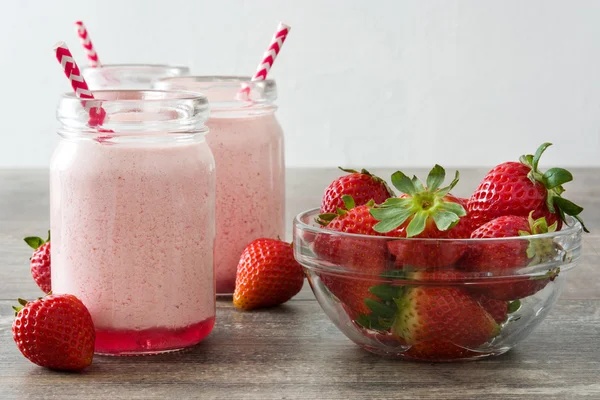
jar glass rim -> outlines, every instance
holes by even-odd
[[[174,72],[177,72],[182,75],[189,73],[189,68],[184,66],[173,65],[163,64],[146,64],[142,63],[138,64],[134,63],[124,63],[120,64],[104,64],[100,67],[94,67],[86,66],[82,68],[82,72],[86,72],[93,71],[101,72],[102,70],[133,69],[156,70],[170,70]]]
[[[229,85],[238,84],[258,85],[259,84],[267,86],[275,85],[275,79],[255,80],[253,81],[250,76],[238,75],[196,75],[194,76],[188,76],[168,77],[160,79],[158,82],[177,82],[175,81],[194,83],[208,83],[225,86]]]
[[[175,90],[157,90],[149,89],[147,90],[123,89],[121,90],[93,90],[94,99],[82,99],[78,97],[72,92],[63,93],[61,97],[61,102],[76,103],[80,103],[84,101],[89,102],[96,102],[104,104],[114,104],[123,103],[123,105],[129,105],[136,102],[164,102],[195,101],[200,106],[204,105],[208,108],[208,101],[207,97],[200,93],[191,91]]]
[[[202,128],[209,115],[209,107],[207,98],[199,93],[180,91],[139,90],[99,90],[94,92],[95,99],[91,100],[80,99],[72,93],[62,94],[57,110],[57,117],[64,129],[86,130],[90,128],[90,117],[93,110],[95,115],[102,115],[102,129],[125,133],[143,130],[152,131],[194,131]]]
[[[234,112],[250,112],[254,113],[267,112],[272,112],[277,108],[273,105],[277,97],[277,88],[275,80],[271,79],[252,81],[251,76],[221,75],[208,75],[204,76],[184,76],[163,78],[154,82],[153,87],[162,90],[180,90],[191,91],[204,94],[209,100],[213,116],[224,116]]]

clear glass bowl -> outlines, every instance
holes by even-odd
[[[329,318],[347,337],[368,351],[382,355],[405,359],[436,361],[470,360],[505,353],[522,340],[546,317],[560,295],[569,271],[575,266],[580,256],[582,227],[573,218],[559,232],[521,237],[496,239],[411,239],[341,233],[321,228],[315,219],[319,213],[317,208],[298,214],[294,221],[294,256],[304,268],[315,297]]]

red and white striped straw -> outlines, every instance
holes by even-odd
[[[82,99],[82,105],[89,114],[89,120],[88,124],[91,126],[97,126],[102,124],[106,116],[106,111],[99,105],[85,100],[95,100],[94,96],[84,79],[70,51],[64,42],[60,42],[55,45],[54,50],[58,61],[61,65],[65,74],[69,80],[76,96],[80,99]]]
[[[280,22],[274,35],[267,49],[264,54],[255,74],[252,78],[252,81],[265,80],[270,70],[286,39],[291,27],[281,22]]]
[[[270,70],[286,39],[291,27],[281,22],[280,22],[274,35],[257,68],[256,72],[251,79],[251,81],[258,81],[265,80]],[[238,98],[243,99],[248,99],[251,89],[250,85],[244,83],[238,93]]]
[[[94,68],[97,67],[101,67],[100,61],[92,43],[88,32],[85,26],[80,20],[75,23],[76,32],[86,52],[86,53],[90,67]]]

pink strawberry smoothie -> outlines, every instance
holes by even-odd
[[[216,292],[222,296],[234,293],[237,266],[241,255],[246,246],[257,238],[285,238],[284,204],[285,198],[285,181],[283,132],[275,116],[276,83],[272,80],[251,81],[249,77],[223,76],[192,76],[163,79],[155,84],[156,88],[200,93],[208,98],[211,114],[206,124],[210,131],[206,138],[215,158],[217,182],[216,187],[216,227],[215,258]]]
[[[190,143],[138,143],[100,144],[90,140],[80,141],[62,140],[52,160],[50,179],[52,247],[52,289],[54,293],[71,293],[81,299],[92,315],[97,332],[96,352],[112,354],[155,352],[185,347],[201,341],[212,329],[215,313],[213,257],[214,227],[213,193],[215,174],[212,155],[204,140]]]
[[[207,124],[210,131],[207,140],[215,158],[217,176],[216,197],[216,226],[215,259],[216,291],[220,294],[229,294],[234,292],[236,271],[240,256],[247,245],[254,240],[260,238],[285,238],[284,207],[284,169],[283,136],[282,130],[273,113],[251,116],[233,117],[220,115],[214,111]]]

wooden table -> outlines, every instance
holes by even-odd
[[[579,266],[571,272],[565,292],[549,316],[529,338],[505,355],[474,362],[439,364],[408,362],[381,358],[360,349],[339,332],[321,310],[307,284],[298,296],[285,305],[273,309],[253,312],[238,312],[226,299],[218,302],[216,328],[203,343],[188,351],[169,355],[141,357],[96,357],[92,366],[81,374],[53,372],[33,365],[20,355],[12,340],[11,327],[13,316],[11,308],[17,297],[35,298],[40,294],[27,269],[30,251],[21,238],[30,234],[43,235],[48,227],[47,171],[0,171],[0,399],[43,398],[70,399],[183,399],[187,398],[260,399],[332,399],[413,398],[434,399],[562,399],[573,398],[600,399],[600,199],[600,169],[582,169],[573,171],[577,181],[568,185],[567,197],[587,208],[583,215],[593,233],[585,236],[583,256]],[[339,173],[335,170],[292,170],[287,173],[288,213],[289,228],[294,215],[304,209],[317,206],[324,186]],[[485,170],[464,170],[456,195],[466,195],[474,189]],[[380,176],[390,176],[391,170],[380,170]],[[423,169],[405,172],[424,174]]]

